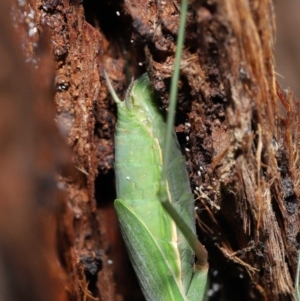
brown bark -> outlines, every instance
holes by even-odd
[[[39,195],[48,195],[40,180],[46,173],[53,181],[58,170],[57,185],[66,194],[57,196],[53,186],[47,199],[51,206],[45,207],[19,198],[20,204],[11,202],[11,216],[15,216],[14,208],[20,206],[31,216],[35,217],[43,235],[16,241],[29,245],[28,254],[35,252],[35,244],[40,243],[44,249],[36,251],[44,260],[45,273],[34,271],[34,259],[29,256],[24,271],[32,271],[34,281],[48,285],[55,297],[43,296],[52,300],[143,300],[127,260],[126,252],[121,242],[112,205],[115,196],[113,173],[113,136],[116,119],[115,107],[106,87],[102,69],[107,70],[118,95],[123,95],[132,75],[137,76],[146,71],[160,100],[162,109],[166,108],[173,63],[180,8],[179,1],[170,0],[162,1],[146,0],[104,1],[69,2],[65,0],[30,1],[30,3],[19,1],[13,8],[14,23],[26,57],[37,70],[28,72],[18,53],[10,52],[11,58],[19,57],[12,70],[22,65],[29,89],[33,94],[25,98],[40,100],[26,103],[28,108],[38,107],[33,113],[26,111],[25,120],[18,124],[19,129],[30,135],[38,131],[37,138],[26,152],[29,156],[36,153],[31,168],[20,173],[24,189],[39,187]],[[220,0],[195,1],[190,1],[180,78],[176,126],[179,139],[186,156],[192,187],[195,193],[199,226],[199,238],[208,250],[211,271],[210,300],[293,300],[293,282],[300,237],[299,202],[299,128],[298,123],[299,101],[276,85],[273,54],[274,30],[273,3],[269,0],[252,1]],[[54,98],[56,113],[55,122],[73,153],[66,151],[54,128],[52,115],[47,114],[53,109],[44,98]],[[24,229],[37,227],[26,222],[28,218],[20,216]],[[12,112],[9,119],[17,124],[22,119]],[[32,202],[35,198],[30,190],[23,193]],[[50,93],[51,80],[54,80],[55,96]],[[18,96],[20,106],[25,104],[22,93]],[[13,231],[8,236],[7,248],[11,247],[9,239],[13,237]],[[43,174],[36,178],[32,173],[40,172],[42,166]],[[21,142],[15,146],[19,153],[22,148]],[[54,268],[49,266],[50,260],[57,262]],[[1,228],[6,225],[0,214]],[[11,252],[11,261],[18,257]],[[1,211],[6,202],[0,201]],[[2,36],[1,45],[8,37]],[[14,85],[25,85],[19,80]],[[60,276],[52,277],[55,270]],[[4,258],[1,252],[0,267]],[[29,162],[26,157],[19,161]],[[47,52],[50,44],[51,54]]]

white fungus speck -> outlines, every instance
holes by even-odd
[[[29,37],[31,37],[37,32],[37,28],[35,27],[31,28],[30,28],[28,33]]]
[[[57,188],[61,190],[65,190],[66,188],[66,187],[65,183],[61,182],[58,182],[57,184]]]
[[[214,294],[214,291],[211,289],[210,288],[207,292],[207,296],[210,297]]]
[[[35,10],[31,9],[28,15],[29,18],[33,19],[34,17],[35,12],[33,11]]]
[[[213,283],[212,286],[212,288],[215,292],[219,290],[220,289],[220,285],[217,283]]]
[[[218,270],[214,270],[212,273],[215,278],[218,274],[220,272]]]
[[[19,6],[24,6],[26,4],[26,0],[19,0],[18,2]]]

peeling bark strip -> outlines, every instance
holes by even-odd
[[[116,300],[115,288],[109,256],[108,229],[104,221],[109,212],[109,207],[96,214],[95,187],[96,177],[99,169],[104,175],[110,169],[113,161],[112,132],[114,124],[114,115],[108,110],[109,104],[105,99],[106,88],[101,87],[99,76],[99,56],[103,50],[103,41],[98,29],[94,28],[85,21],[83,7],[79,4],[56,0],[26,2],[23,7],[19,1],[21,10],[27,8],[37,25],[36,41],[41,36],[50,44],[56,67],[56,77],[51,79],[55,89],[56,121],[61,133],[73,151],[72,157],[73,167],[63,171],[59,178],[58,186],[69,195],[60,205],[57,216],[58,229],[56,234],[58,242],[57,251],[60,262],[66,274],[64,286],[69,300]],[[34,49],[34,44],[30,44],[34,51],[33,57],[38,54],[38,49]],[[106,184],[99,181],[100,190]],[[95,127],[99,123],[101,127],[96,132]],[[106,200],[106,196],[102,196],[102,205]]]

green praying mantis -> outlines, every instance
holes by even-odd
[[[185,160],[181,153],[174,129],[174,120],[177,92],[176,88],[179,76],[179,70],[188,1],[182,1],[181,16],[174,70],[171,86],[171,97],[167,123],[157,108],[148,77],[146,73],[133,83],[127,92],[127,96],[124,102],[119,99],[113,89],[106,74],[108,86],[118,108],[118,119],[115,137],[116,150],[115,157],[115,166],[117,193],[118,199],[114,202],[121,229],[130,257],[144,294],[147,300],[160,301],[190,301],[203,300],[206,292],[208,267],[206,251],[197,238],[195,233],[194,202],[186,169]],[[194,253],[197,257],[197,263],[194,265]]]
[[[177,300],[203,300],[206,286],[208,267],[206,260],[206,252],[196,238],[193,207],[193,199],[184,159],[180,151],[174,130],[170,142],[171,152],[166,165],[166,178],[162,178],[163,158],[166,125],[154,102],[149,79],[146,73],[133,84],[128,98],[123,102],[116,99],[118,110],[118,123],[116,131],[115,140],[117,146],[115,164],[117,192],[118,198],[115,202],[115,207],[124,239],[143,292],[147,300]],[[195,267],[193,261],[193,248],[199,258]],[[189,247],[187,242],[189,238],[192,242]]]
[[[166,122],[157,108],[148,76],[144,74],[129,87],[124,101],[120,100],[113,89],[106,73],[105,75],[109,89],[117,105],[118,111],[118,118],[115,137],[116,150],[115,155],[115,166],[117,193],[115,206],[124,240],[143,292],[147,301],[200,301],[205,299],[208,279],[208,267],[206,251],[197,238],[195,232],[194,203],[184,159],[177,141],[174,129],[174,119],[181,57],[188,1],[183,0],[181,4],[181,14],[174,68],[171,84],[170,103]],[[299,282],[299,259],[295,284],[297,301],[300,301]],[[195,253],[198,261],[194,263]]]

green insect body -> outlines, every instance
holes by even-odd
[[[203,268],[194,265],[194,253],[184,237],[178,229],[176,224],[162,206],[158,196],[158,191],[160,186],[163,160],[162,155],[163,151],[166,123],[155,103],[148,76],[145,74],[135,81],[124,102],[119,100],[112,90],[118,109],[118,119],[115,137],[116,150],[115,157],[115,165],[117,196],[115,207],[124,239],[133,265],[145,296],[147,300],[160,301],[203,300],[207,279],[207,267]],[[184,158],[181,153],[174,130],[170,157],[166,175],[165,197],[173,206],[191,230],[195,234],[195,224],[192,195]]]

